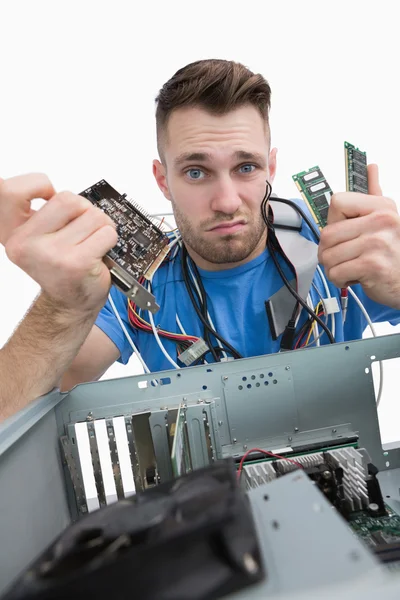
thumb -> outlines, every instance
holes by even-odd
[[[370,164],[367,166],[368,176],[368,194],[376,196],[383,196],[383,193],[379,183],[379,178],[378,165],[374,164]]]

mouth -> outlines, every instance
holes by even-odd
[[[232,234],[236,232],[240,231],[246,226],[246,222],[243,220],[239,220],[241,221],[229,222],[221,223],[209,230],[209,233],[213,233],[222,235],[227,234]]]

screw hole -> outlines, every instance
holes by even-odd
[[[260,374],[259,376],[261,380],[262,379],[264,378],[264,374]]]
[[[345,350],[349,350],[349,346],[345,346]]]
[[[279,527],[280,527],[278,522],[276,520],[272,522],[272,527],[275,529],[279,529]]]
[[[239,385],[238,388],[239,390],[243,390],[243,386],[241,385]]]
[[[266,493],[263,497],[264,500],[267,501],[269,500],[269,497]]]
[[[247,384],[247,388],[250,389],[252,388],[252,385],[251,384]]]
[[[206,384],[205,386],[204,384],[202,387],[203,390],[206,390],[207,388]]]
[[[355,550],[351,552],[349,558],[354,561],[358,561],[360,559],[360,555],[359,555],[358,551]]]
[[[258,381],[256,384],[256,387],[260,387],[260,383]]]
[[[271,373],[270,371],[268,374],[269,377],[272,377],[273,375],[272,371]]]
[[[242,377],[242,381],[247,381],[247,377],[243,376],[245,377]]]
[[[264,384],[266,386],[268,386],[269,382],[267,381],[265,381]]]
[[[277,380],[275,378],[273,381],[273,384],[277,384]]]
[[[390,498],[391,496],[390,495],[386,495],[386,498]]]

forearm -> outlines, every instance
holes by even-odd
[[[54,387],[59,385],[62,376],[69,367],[90,331],[97,315],[96,311],[85,312],[63,308],[55,305],[45,294],[41,294],[38,298],[5,346],[0,351],[0,422],[18,411],[36,398],[48,392]]]

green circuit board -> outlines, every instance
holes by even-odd
[[[349,191],[368,194],[367,154],[360,150],[353,145],[347,142],[344,143],[345,153],[346,181],[346,190]]]
[[[362,538],[368,545],[374,548],[386,544],[391,544],[395,542],[400,542],[400,516],[390,509],[390,507],[386,507],[388,512],[387,516],[377,517],[373,517],[366,511],[354,512],[349,518],[349,524],[358,537]]]
[[[326,179],[321,170],[317,165],[310,169],[294,175],[292,177],[304,200],[309,208],[312,215],[320,230],[326,226],[330,199],[333,193]]]

